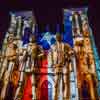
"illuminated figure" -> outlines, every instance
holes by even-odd
[[[92,47],[91,46],[91,42],[89,37],[90,35],[88,23],[86,19],[84,19],[82,23],[83,24],[83,28],[84,40],[84,48],[85,46],[84,51],[84,57],[83,58],[86,63],[82,62],[84,63],[82,64],[84,68],[84,72],[86,80],[87,80],[87,84],[89,85],[89,90],[88,91],[90,94],[90,98],[94,100],[98,99],[97,98],[96,93],[96,88],[95,90],[96,86],[94,86],[94,81],[96,84],[96,80],[95,65],[93,55]],[[86,68],[84,67],[86,66]],[[84,65],[85,63],[85,66]]]
[[[36,82],[37,84],[36,79],[37,79],[36,74],[37,73],[39,72],[39,68],[41,65],[40,64],[40,60],[42,59],[40,59],[43,55],[43,50],[39,45],[38,46],[36,42],[36,38],[33,34],[31,37],[31,39],[30,43],[27,44],[27,48],[25,48],[23,55],[21,59],[20,58],[20,62],[22,58],[23,61],[25,58],[26,60],[21,62],[20,64],[20,72],[21,70],[20,76],[19,83],[18,87],[16,91],[15,98],[14,100],[16,100],[18,97],[19,99],[18,95],[22,87],[23,83],[25,80],[24,75],[25,77],[24,72],[25,74],[25,71],[28,76],[26,77],[31,77],[32,87],[32,100],[36,100],[36,96],[37,98],[36,93]]]
[[[67,73],[69,74],[69,70],[70,70],[72,69],[70,65],[71,59],[71,55],[73,54],[73,50],[72,49],[68,44],[64,44],[62,41],[61,35],[58,33],[56,35],[56,42],[51,48],[51,53],[50,51],[51,55],[51,62],[53,67],[54,67],[56,75],[55,76],[55,83],[54,96],[54,100],[58,100],[59,92],[60,91],[62,91],[63,95],[63,100],[65,100],[69,99],[70,94],[69,91],[69,82],[70,84],[69,79],[69,75],[66,74]],[[63,87],[63,88],[64,89],[60,90],[60,86],[59,84],[62,79]],[[64,74],[65,71],[65,75]]]
[[[96,89],[95,89],[97,84],[94,85],[95,82],[96,84],[96,78],[95,67],[94,60],[93,55],[94,57],[92,49],[91,44],[90,36],[89,27],[86,16],[81,12],[82,13],[76,12],[79,14],[74,13],[73,16],[75,15],[78,18],[80,14],[81,20],[80,19],[81,26],[80,24],[79,26],[79,21],[75,20],[78,22],[77,25],[78,27],[76,29],[76,31],[74,31],[74,35],[77,34],[74,38],[74,44],[75,42],[74,48],[76,53],[77,63],[77,68],[78,66],[77,70],[78,74],[77,76],[78,80],[78,84],[79,94],[80,99],[84,100],[85,99],[91,100],[95,100],[99,97],[96,96],[97,91],[96,93]],[[78,28],[80,28],[81,29],[82,27],[82,31],[78,32]],[[73,30],[76,27],[76,26],[73,26]]]
[[[11,19],[11,24],[6,33],[4,40],[3,39],[2,50],[0,50],[0,100],[48,100],[99,100],[100,96],[100,60],[98,55],[96,45],[95,47],[94,37],[89,26],[88,19],[86,14],[87,10],[83,8],[81,9],[82,8],[78,9],[69,9],[71,10],[65,9],[64,12],[64,33],[60,34],[58,30],[59,30],[59,28],[57,29],[56,38],[54,33],[49,31],[49,25],[47,25],[48,29],[44,32],[40,34],[40,31],[38,34],[38,27],[34,22],[33,14],[29,17],[27,17],[31,15],[25,13],[20,15],[20,11],[19,14],[12,14]],[[37,27],[34,26],[36,25]],[[63,34],[63,39],[62,37]]]
[[[42,48],[37,44],[35,35],[32,35],[31,37],[31,41],[28,45],[28,60],[26,68],[26,72],[30,71],[28,70],[29,66],[29,61],[31,61],[31,65],[30,68],[31,66],[30,70],[31,68],[30,72],[32,72],[31,78],[32,76],[31,80],[32,78],[31,82],[32,80],[32,100],[36,100],[37,98],[36,91],[37,93],[36,89],[37,85],[36,87],[38,78],[37,75],[39,71],[40,73],[40,68],[42,65],[41,66],[42,59],[41,58],[43,57],[44,53]]]
[[[17,52],[16,54],[17,47],[14,43],[14,37],[13,33],[9,33],[9,35],[7,39],[7,47],[5,53],[6,54],[1,56],[4,56],[4,60],[2,65],[1,74],[0,73],[1,77],[2,79],[3,77],[3,84],[4,82],[3,87],[1,93],[1,100],[3,100],[5,97],[7,86],[10,79],[10,76],[14,68],[16,60]]]
[[[24,81],[24,75],[25,71],[24,73],[25,66],[25,62],[26,54],[26,49],[22,48],[19,49],[19,54],[18,58],[19,64],[18,70],[20,74],[19,75],[18,87],[17,88],[15,92],[15,96],[14,100],[16,100],[18,95],[20,94],[20,89],[21,91]]]

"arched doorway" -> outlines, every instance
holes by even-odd
[[[41,93],[40,100],[52,100],[52,84],[47,80],[46,80],[42,83],[41,88]]]

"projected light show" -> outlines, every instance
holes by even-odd
[[[46,26],[44,32],[39,32],[38,29],[39,29],[32,11],[17,11],[13,12],[11,11],[9,12],[10,18],[10,22],[8,30],[5,34],[4,38],[1,40],[3,40],[0,51],[0,100],[99,100],[100,92],[100,82],[99,84],[100,78],[100,61],[99,57],[94,40],[94,38],[92,30],[89,24],[88,18],[87,15],[87,8],[74,8],[70,9],[63,9],[63,32],[60,32],[60,26],[58,23],[56,26],[56,32],[51,32],[49,22]]]

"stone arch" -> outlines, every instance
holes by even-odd
[[[53,89],[54,87],[54,78],[53,80],[52,76],[48,76],[48,78],[46,80],[44,76],[41,81],[39,86],[41,87],[44,82],[47,81],[51,83]]]
[[[46,87],[47,85],[49,89],[50,88],[52,88],[52,86],[51,82],[48,81],[48,80],[46,80],[42,83],[41,88],[48,88]]]
[[[52,77],[53,76],[48,76],[47,80],[45,77],[42,78],[39,86],[40,90],[40,100],[44,100],[42,99],[49,100],[47,99],[52,100],[53,99],[54,91],[54,81]]]
[[[48,76],[48,78],[47,79],[44,77],[41,80],[40,84],[39,85],[40,90],[42,90],[40,91],[40,98],[41,98],[41,100],[43,99],[41,97],[42,97],[41,95],[43,95],[43,92],[45,89],[46,93],[45,94],[45,96],[48,95],[48,97],[49,99],[52,100],[54,95],[54,80],[52,76]],[[46,99],[47,97],[45,99]],[[41,91],[42,91],[42,92]],[[47,94],[46,93],[47,93]]]

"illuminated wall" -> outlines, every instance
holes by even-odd
[[[71,17],[69,18],[72,23],[73,38],[74,46],[74,50],[75,50],[77,55],[76,56],[76,70],[77,84],[79,96],[78,98],[83,99],[95,100],[98,99],[99,92],[98,94],[97,90],[98,92],[99,82],[98,84],[99,76],[99,69],[98,71],[99,65],[99,60],[98,53],[97,53],[94,41],[93,34],[90,27],[89,26],[87,14],[87,10],[89,9],[86,8],[81,8],[77,9],[65,9],[64,12],[66,14],[65,17],[69,15],[67,15],[68,13],[66,12],[70,12],[69,16]],[[67,21],[65,19],[64,23],[66,21],[65,25],[68,22],[69,21]],[[68,20],[68,18],[66,19]]]
[[[5,52],[8,47],[7,40],[7,38],[11,32],[12,33],[14,34],[14,43],[17,44],[18,50],[25,49],[26,51],[31,40],[31,36],[34,35],[36,36],[36,43],[43,48],[44,54],[45,52],[45,57],[41,58],[41,62],[39,62],[39,68],[35,68],[36,72],[28,73],[26,70],[20,71],[20,66],[23,66],[23,70],[26,65],[29,67],[27,60],[21,63],[17,60],[17,68],[13,70],[10,74],[11,74],[11,78],[7,81],[12,82],[13,89],[12,90],[11,95],[7,92],[6,93],[5,98],[7,98],[7,100],[13,100],[18,91],[17,99],[21,100],[32,100],[35,98],[38,100],[91,100],[99,100],[100,92],[100,61],[96,48],[94,41],[94,39],[93,34],[89,25],[87,14],[87,8],[73,8],[71,9],[64,9],[64,18],[63,22],[64,26],[64,32],[60,33],[63,37],[62,38],[62,43],[67,44],[73,49],[74,53],[69,64],[67,67],[63,66],[61,74],[61,78],[58,81],[58,86],[55,85],[57,76],[60,76],[54,71],[58,69],[52,65],[52,62],[50,54],[51,47],[56,43],[56,33],[54,32],[50,32],[49,27],[49,23],[46,27],[46,31],[44,32],[39,33],[38,30],[38,25],[36,25],[36,22],[34,17],[31,11],[17,12],[10,12],[11,18],[11,22],[7,32],[4,39],[2,46],[1,54],[0,67],[1,71],[0,75],[1,83],[5,81],[4,80],[7,75],[5,75],[5,74],[7,70],[6,68],[1,76],[3,66],[4,58],[1,56],[5,55]],[[58,24],[57,23],[56,32],[59,33],[59,31],[60,25]],[[23,82],[23,86],[22,84],[19,92],[19,87],[22,81]],[[1,92],[2,88],[2,84],[0,84],[0,92]],[[7,88],[6,92],[12,89]],[[0,94],[0,99],[2,100],[4,99],[1,99],[2,95]],[[66,82],[62,80],[64,80],[65,77]],[[9,87],[11,86],[9,83],[8,85]],[[9,62],[8,65],[5,65],[9,67]],[[33,82],[36,81],[36,83]],[[55,96],[56,93],[56,98]]]

